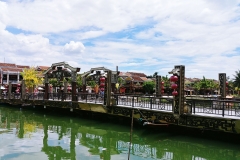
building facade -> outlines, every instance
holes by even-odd
[[[17,87],[18,84],[20,84],[23,78],[20,73],[22,72],[24,68],[30,68],[29,66],[19,65],[18,65],[11,63],[0,63],[0,85],[4,87],[8,87],[9,83],[13,84],[12,85],[12,90],[14,91]]]

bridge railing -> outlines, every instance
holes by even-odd
[[[101,95],[94,93],[77,93],[77,101],[81,102],[92,103],[98,103],[103,104],[103,97]]]
[[[116,100],[116,104],[119,105],[125,106],[138,107],[149,109],[162,110],[168,111],[172,111],[173,99],[171,98],[167,98],[148,96],[140,96],[122,95],[117,95],[115,96]]]
[[[224,99],[214,100],[207,100],[193,99],[189,99],[191,100],[187,100],[187,103],[191,105],[193,115],[194,114],[198,113],[203,114],[211,114],[225,116],[240,116],[240,101],[236,100],[228,100]]]
[[[191,98],[186,100],[187,103],[191,110],[191,114],[204,114],[224,116],[240,116],[240,100],[238,99],[200,99],[201,98],[195,99]],[[174,99],[171,97],[156,97],[148,95],[120,95],[114,94],[116,95],[112,95],[112,101],[114,101],[114,104],[118,106],[123,106],[143,108],[148,109],[155,110],[159,110],[163,111],[172,112],[174,104]],[[103,98],[99,94],[91,93],[77,93],[76,95],[77,101],[87,103],[94,103],[103,104]],[[49,100],[58,101],[72,101],[72,93],[49,93]],[[38,93],[27,93],[24,99],[33,100],[44,100],[44,92]],[[17,93],[11,93],[10,99],[21,99],[21,94]],[[8,99],[8,93],[1,96],[1,99]]]

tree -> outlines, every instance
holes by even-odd
[[[164,83],[164,87],[165,91],[164,92],[168,94],[169,94],[171,89],[170,90],[171,85],[170,80],[168,77],[168,75],[164,76],[161,76],[161,79]]]
[[[201,88],[201,84],[199,80],[198,82],[194,82],[193,86],[195,93],[198,93],[198,95]]]
[[[158,72],[156,72],[153,74],[153,78],[156,78],[158,76]]]
[[[81,86],[82,88],[82,78],[80,74],[78,74],[76,80],[76,86],[80,88]]]
[[[235,88],[235,90],[239,91],[240,87],[240,70],[236,71],[235,72],[236,75],[232,75],[234,76],[233,81],[233,85]]]
[[[153,81],[145,81],[143,84],[143,89],[144,89],[146,93],[153,93],[154,85],[155,87],[155,82]]]
[[[94,88],[95,87],[97,83],[93,80],[89,81],[87,81],[87,85],[90,86],[92,87],[90,88]]]
[[[50,79],[49,80],[49,84],[50,84],[54,87],[55,87],[59,86],[58,82],[56,78],[52,78]]]
[[[201,89],[203,92],[203,94],[205,94],[207,90],[211,90],[210,91],[212,95],[212,91],[219,88],[219,84],[213,80],[211,79],[206,79],[203,75],[203,79],[199,80],[201,81],[195,82],[194,83],[193,87],[196,92],[199,92]]]
[[[37,85],[43,84],[43,80],[42,73],[38,71],[35,70],[35,67],[29,67],[31,68],[27,68],[23,69],[23,72],[19,73],[22,75],[23,79],[25,82],[26,87],[31,88],[32,88]]]
[[[240,70],[234,72],[237,74],[232,76],[234,76],[233,81],[234,88],[235,87],[236,87],[240,88]]]
[[[121,77],[120,77],[119,76],[117,80],[120,87],[121,86],[126,83],[125,82]]]

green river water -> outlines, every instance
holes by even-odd
[[[127,160],[128,156],[130,136],[130,126],[110,123],[100,121],[85,119],[79,117],[63,116],[58,113],[52,113],[40,111],[15,108],[8,106],[0,105],[0,160],[58,160],[62,159],[81,160],[97,160],[101,159],[108,160]],[[130,156],[130,160],[151,160],[155,159],[162,160],[240,160],[240,144],[230,143],[222,141],[213,140],[174,134],[153,130],[146,130],[139,127],[133,129],[132,142]]]

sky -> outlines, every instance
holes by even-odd
[[[240,0],[180,0],[120,0],[73,0],[69,1],[53,0],[0,0],[0,62],[11,63],[15,63],[20,65],[39,66],[50,66],[54,63],[66,61],[71,66],[81,68],[81,73],[88,71],[92,68],[99,67],[104,67],[115,71],[118,65],[118,70],[124,72],[139,72],[148,75],[153,75],[156,71],[159,75],[166,76],[173,69],[175,65],[185,65],[185,76],[189,78],[201,78],[204,76],[210,79],[218,79],[218,73],[225,73],[231,78],[240,68]]]

